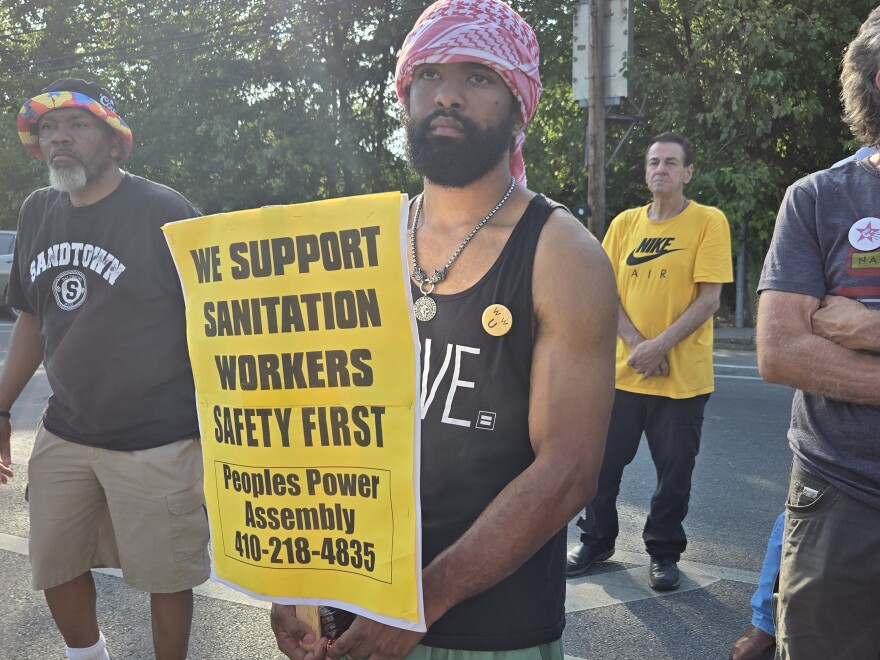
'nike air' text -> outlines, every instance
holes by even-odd
[[[640,245],[627,256],[626,263],[629,266],[634,266],[642,264],[672,252],[678,251],[682,249],[669,249],[669,245],[676,239],[673,236],[668,238],[647,238],[643,239]],[[635,256],[637,252],[642,256]]]

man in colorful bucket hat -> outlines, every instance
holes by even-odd
[[[42,361],[52,390],[29,462],[30,554],[33,588],[43,590],[51,613],[67,645],[67,657],[85,660],[109,658],[96,616],[96,591],[90,568],[98,566],[120,567],[127,583],[151,595],[153,641],[157,659],[185,659],[193,610],[192,588],[209,577],[208,530],[203,501],[201,451],[179,278],[160,228],[164,223],[199,215],[198,210],[176,191],[120,170],[119,164],[132,152],[132,133],[117,111],[110,93],[95,83],[69,78],[54,82],[24,104],[18,118],[19,135],[26,149],[48,165],[50,186],[31,193],[21,208],[7,301],[22,312],[15,324],[0,381],[0,484],[12,477],[10,409]]]

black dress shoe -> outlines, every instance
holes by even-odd
[[[658,591],[670,591],[678,588],[680,579],[680,574],[676,561],[665,559],[656,559],[652,557],[649,568],[649,583],[651,588]]]
[[[583,574],[590,570],[595,563],[609,559],[614,553],[614,548],[603,550],[596,550],[585,544],[581,543],[567,553],[567,562],[566,573],[567,577],[572,577]]]

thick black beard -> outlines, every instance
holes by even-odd
[[[463,188],[480,179],[499,164],[504,155],[511,147],[513,130],[517,116],[511,111],[500,124],[484,129],[478,126],[473,120],[454,111],[439,109],[417,122],[413,122],[408,113],[403,116],[407,139],[407,157],[410,168],[434,184],[447,188]],[[436,117],[450,117],[462,125],[465,135],[463,140],[441,137],[429,137],[430,124]]]

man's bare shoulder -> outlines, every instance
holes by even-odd
[[[581,259],[607,261],[607,257],[599,242],[592,233],[567,210],[563,207],[557,207],[549,217],[539,240],[537,258],[542,260],[545,256],[554,260]]]
[[[596,306],[616,309],[616,290],[613,271],[608,256],[597,239],[566,210],[561,208],[554,211],[548,219],[538,242],[533,283],[535,310],[539,318],[548,314],[552,316],[560,315],[575,317]]]
[[[586,267],[611,268],[606,254],[600,243],[590,231],[570,213],[566,207],[544,195],[544,199],[551,205],[555,207],[546,222],[538,242],[536,256],[536,273],[560,271],[570,267],[582,268]],[[528,200],[532,201],[538,194],[528,189]]]

